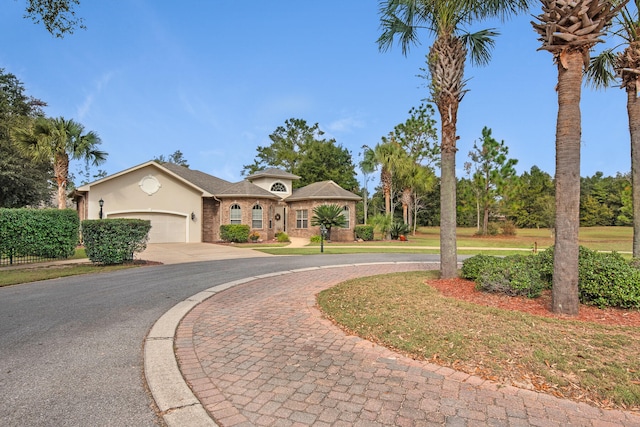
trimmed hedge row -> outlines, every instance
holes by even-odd
[[[149,220],[117,218],[118,219],[88,220],[82,221],[83,239],[87,256],[93,263],[118,264],[133,260],[134,253],[145,251],[148,240],[148,235],[151,225]]]
[[[4,257],[12,256],[36,256],[46,258],[66,258],[73,255],[79,239],[79,220],[76,212],[71,209],[10,209],[0,208],[0,255]]]
[[[462,277],[476,282],[477,289],[489,292],[498,292],[510,295],[523,295],[536,298],[545,289],[550,289],[552,285],[554,249],[552,246],[538,255],[518,255],[503,257],[479,255],[467,259],[463,262]],[[581,303],[601,307],[640,308],[640,271],[634,262],[628,262],[618,253],[600,253],[581,246],[579,250],[579,297]]]

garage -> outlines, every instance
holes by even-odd
[[[151,224],[151,229],[149,233],[149,243],[183,243],[187,242],[187,217],[183,215],[166,213],[144,212],[138,212],[136,213],[121,213],[109,215],[108,218],[133,218],[137,219],[150,220]]]

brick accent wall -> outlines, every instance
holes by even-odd
[[[316,226],[312,226],[311,222],[313,215],[313,209],[317,206],[325,204],[338,204],[341,206],[348,206],[350,215],[348,228],[332,228],[331,233],[331,241],[352,241],[355,239],[354,230],[356,223],[356,203],[352,201],[318,200],[311,200],[309,201],[291,202],[287,211],[287,221],[288,225],[287,230],[289,236],[309,238],[311,236],[320,234],[320,228]],[[298,210],[308,210],[308,228],[296,228],[296,216]]]
[[[219,240],[219,202],[212,198],[203,198],[202,227],[202,241],[208,243],[212,243]]]

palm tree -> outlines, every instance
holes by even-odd
[[[581,0],[577,1],[541,0],[543,13],[537,17],[539,22],[532,22],[535,31],[540,35],[541,49],[550,51],[558,68],[558,105],[556,139],[556,204],[554,265],[552,295],[552,311],[577,316],[579,305],[578,282],[578,241],[580,190],[580,155],[581,121],[580,100],[583,71],[589,64],[589,52],[596,43],[600,42],[606,28],[619,10],[611,0]]]
[[[483,65],[488,63],[496,32],[492,30],[483,30],[472,34],[463,32],[463,26],[475,20],[495,16],[505,16],[524,10],[528,7],[529,0],[386,0],[381,3],[380,13],[383,32],[378,41],[380,49],[387,50],[392,46],[394,38],[398,35],[403,54],[407,54],[409,47],[418,41],[417,31],[425,28],[436,37],[427,54],[428,75],[432,78],[429,87],[432,100],[436,105],[441,119],[441,199],[440,274],[442,278],[457,277],[456,220],[456,185],[455,166],[457,113],[459,105],[465,93],[464,66],[468,53],[473,64]]]
[[[370,173],[380,166],[381,168],[381,181],[385,203],[385,211],[386,215],[392,215],[391,201],[391,197],[393,186],[393,180],[394,170],[398,164],[403,153],[401,147],[394,140],[383,137],[382,142],[377,144],[373,149],[365,146],[364,159],[360,166]]]
[[[23,152],[35,159],[42,159],[52,163],[58,190],[58,209],[66,209],[66,189],[68,180],[70,159],[83,160],[97,166],[106,160],[107,153],[96,149],[101,142],[98,135],[92,131],[84,134],[84,127],[73,120],[67,120],[62,117],[58,118],[46,118],[42,117],[35,120],[29,127],[17,129],[13,134],[13,138]]]
[[[334,204],[325,204],[317,206],[313,210],[313,215],[311,221],[311,225],[316,226],[324,226],[327,231],[327,240],[331,240],[331,230],[333,226],[340,227],[344,227],[346,224],[346,219],[344,216],[344,210],[340,205]]]
[[[622,9],[619,18],[615,20],[615,29],[612,33],[623,39],[624,50],[618,53],[614,52],[617,47],[603,51],[600,55],[591,59],[587,74],[587,80],[597,88],[609,87],[619,78],[621,87],[627,91],[627,108],[631,146],[631,168],[633,219],[633,258],[640,258],[640,99],[638,95],[640,88],[638,81],[640,74],[640,1],[635,0],[636,12],[632,13],[627,6]]]

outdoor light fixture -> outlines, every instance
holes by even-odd
[[[103,210],[104,200],[101,198],[98,203],[99,203],[100,208],[99,215],[99,219],[102,219],[103,217]]]
[[[325,225],[323,224],[320,225],[321,239],[321,253],[325,252],[324,251],[324,239],[326,235],[327,231],[327,229]]]

